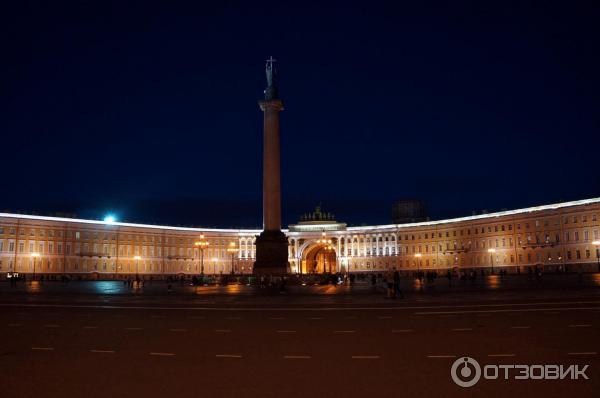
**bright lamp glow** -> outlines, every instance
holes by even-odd
[[[116,222],[116,217],[114,215],[110,214],[104,217],[104,222],[108,223],[112,223]]]

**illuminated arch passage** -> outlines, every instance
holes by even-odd
[[[307,247],[303,250],[301,264],[303,273],[313,274],[334,273],[338,272],[336,251],[334,247],[330,245],[315,242]]]

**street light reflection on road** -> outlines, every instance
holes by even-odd
[[[24,285],[27,292],[34,293],[39,293],[43,292],[43,284],[39,281],[35,280],[31,280],[28,284]]]
[[[92,284],[96,294],[120,294],[124,292],[123,285],[121,282],[115,281],[98,281]]]
[[[500,276],[496,275],[488,275],[487,278],[486,285],[489,289],[494,290],[496,290],[500,288],[501,284],[501,280]]]

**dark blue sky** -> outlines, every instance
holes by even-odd
[[[83,217],[99,217],[110,208],[123,220],[187,225],[258,226],[261,222],[261,155],[262,115],[257,104],[264,88],[264,59],[271,54],[279,60],[280,95],[287,107],[282,116],[283,213],[286,225],[319,202],[339,219],[353,224],[389,222],[392,201],[411,196],[425,200],[433,218],[471,214],[472,210],[511,208],[599,196],[600,91],[599,2],[406,2],[298,2],[294,5],[258,2],[199,2],[101,1],[55,2],[13,1],[0,5],[0,71],[2,188],[0,210],[46,213],[59,211],[73,212]]]

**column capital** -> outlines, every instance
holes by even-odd
[[[268,109],[277,110],[275,111],[280,111],[284,110],[283,103],[281,100],[277,99],[272,99],[270,100],[261,100],[258,102],[261,110],[264,111]]]

